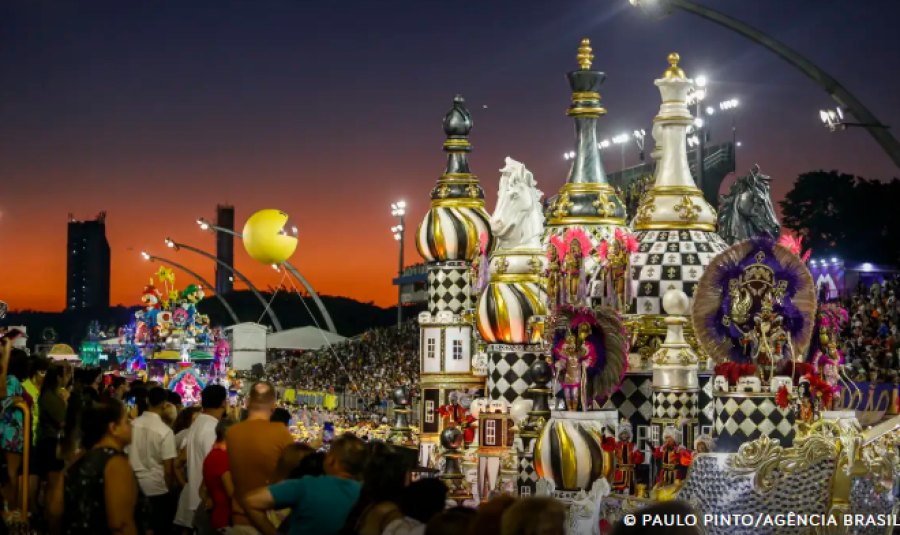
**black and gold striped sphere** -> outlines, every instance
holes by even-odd
[[[485,233],[488,237],[487,251],[493,248],[493,238],[490,230],[489,217],[483,207],[433,206],[418,227],[416,235],[416,248],[426,262],[437,262],[455,260],[471,262],[479,254],[481,234]]]
[[[510,275],[510,280],[502,282],[491,282],[479,298],[476,308],[477,325],[482,337],[489,343],[512,344],[526,344],[531,342],[526,328],[530,317],[547,315],[546,294],[536,277]],[[522,278],[518,282],[513,278]]]

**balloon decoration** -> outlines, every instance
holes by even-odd
[[[272,265],[280,264],[289,259],[297,247],[296,227],[287,230],[288,215],[278,210],[272,209],[264,209],[252,215],[247,221],[243,230],[243,244],[248,254],[255,260],[263,264]]]

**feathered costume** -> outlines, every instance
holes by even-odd
[[[585,231],[579,227],[569,228],[565,235],[565,247],[566,255],[563,268],[566,278],[568,297],[568,302],[572,304],[582,304],[586,302],[587,294],[587,275],[584,265],[584,258],[588,257],[593,248],[590,240]],[[572,245],[577,242],[581,253],[573,252]]]
[[[778,241],[779,244],[786,247],[797,256],[801,256],[802,246],[802,237],[795,237],[789,234],[782,234]],[[807,262],[811,254],[811,248],[802,254],[802,261]]]
[[[630,302],[631,283],[628,262],[630,255],[638,250],[639,245],[636,238],[619,228],[615,230],[613,244],[604,239],[596,248],[602,268],[599,272],[605,281],[605,295],[607,299],[606,303],[620,310]]]
[[[564,240],[559,236],[554,234],[550,236],[550,245],[547,250],[548,266],[544,273],[551,310],[555,310],[562,303],[566,302],[565,287],[562,277],[562,265],[566,249],[566,245]]]

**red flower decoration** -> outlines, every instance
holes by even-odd
[[[776,404],[782,409],[786,409],[789,405],[791,397],[787,387],[783,385],[778,391],[776,395],[775,400]]]
[[[815,375],[810,374],[805,376],[810,385],[810,391],[812,395],[820,397],[823,407],[830,407],[832,398],[832,388],[830,384]]]
[[[611,530],[611,525],[608,520],[604,519],[599,520],[599,526],[601,533],[607,533]]]

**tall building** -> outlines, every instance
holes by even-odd
[[[234,267],[234,236],[225,232],[216,232],[216,254],[217,258],[228,266]],[[216,226],[233,231],[234,230],[235,218],[234,207],[230,205],[218,205],[216,211]],[[232,273],[217,263],[216,272],[216,294],[224,294],[233,291],[233,284]]]
[[[105,226],[106,212],[101,212],[91,221],[75,221],[70,214],[68,226],[67,255],[67,310],[73,310],[92,308],[106,308],[110,306],[111,257],[109,244],[107,240]]]

